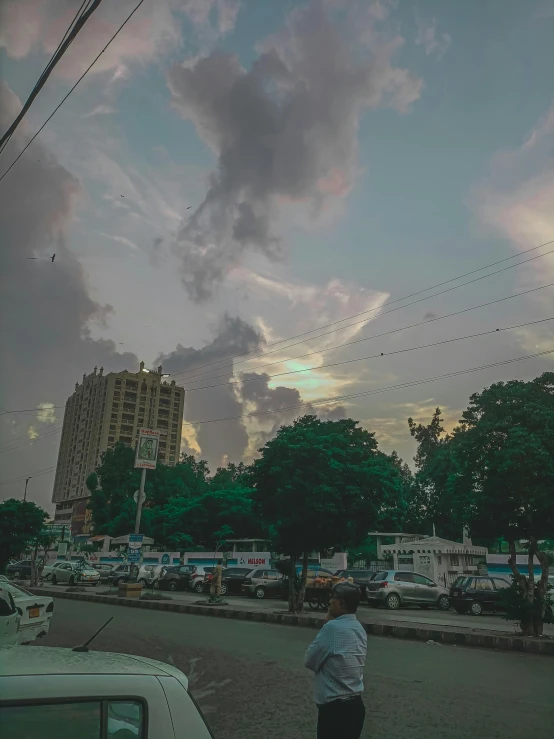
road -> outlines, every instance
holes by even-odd
[[[174,664],[189,676],[191,691],[201,705],[217,739],[247,739],[252,736],[267,739],[313,739],[317,711],[312,703],[310,673],[302,667],[303,653],[317,632],[312,629],[125,608],[116,606],[67,600],[56,600],[51,632],[37,644],[71,647],[83,642],[111,616],[115,619],[92,644],[95,649],[141,655]],[[362,736],[367,739],[545,739],[552,739],[554,704],[552,697],[554,662],[546,657],[369,637],[365,676],[368,717]]]
[[[514,622],[505,620],[501,614],[486,613],[478,617],[457,614],[453,609],[445,612],[439,611],[435,608],[424,610],[417,607],[404,608],[394,611],[390,611],[383,607],[377,609],[362,603],[359,613],[361,620],[384,622],[401,622],[453,627],[459,627],[489,631],[497,631],[509,634],[519,633],[519,626]],[[286,609],[286,602],[276,599],[261,600],[231,595],[226,597],[230,607],[242,610],[267,611],[271,612]],[[164,591],[163,596],[179,602],[188,603],[195,603],[207,596],[188,592],[179,592],[171,593]],[[544,635],[554,636],[554,625],[544,624]],[[108,594],[116,594],[115,588],[109,589],[101,586],[97,591]],[[318,612],[311,611],[306,604],[306,612],[316,616]],[[148,589],[146,593],[159,592]],[[321,613],[322,619],[325,614]]]

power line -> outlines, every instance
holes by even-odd
[[[4,179],[34,140],[40,133],[71,94],[109,46],[138,9],[143,4],[144,0],[140,0],[135,7],[120,26],[108,42],[85,71],[62,99],[51,114],[32,137],[5,172],[0,176],[0,182]]]
[[[61,59],[75,38],[92,14],[99,6],[102,0],[90,0],[86,8],[83,7],[88,0],[85,0],[82,4],[59,45],[48,63],[16,118],[5,133],[0,140],[0,153],[8,142],[29,109],[55,67]]]
[[[328,324],[304,333],[296,335],[268,345],[269,347],[289,341],[337,324],[358,316],[382,309],[383,305],[391,305],[428,291],[509,260],[550,244],[554,243],[554,239],[518,254],[503,259],[436,285],[384,304],[380,306]],[[226,359],[222,359],[199,366],[193,369],[169,375],[174,377],[192,372],[224,362],[229,362],[241,357],[260,352],[258,356],[264,356],[289,349],[297,345],[320,338],[340,330],[364,323],[368,319],[364,319],[355,323],[340,327],[320,335],[303,340],[279,349],[274,349],[268,352],[263,352],[258,349],[242,353]],[[526,263],[554,253],[554,249],[538,255],[479,277],[417,300],[381,313],[376,318],[443,294],[522,265]],[[187,379],[207,374],[206,372],[201,372]],[[251,360],[242,360],[236,364],[244,363]]]
[[[27,473],[17,478],[11,479],[13,480],[0,481],[0,485],[4,485],[19,482],[24,480],[28,477],[34,478],[53,471],[57,467],[55,465],[36,472]]]
[[[506,365],[525,360],[554,353],[554,349],[549,350],[502,361],[445,374],[376,389],[348,395],[330,397],[286,407],[266,411],[252,412],[232,417],[184,422],[183,425],[197,425],[236,420],[253,417],[290,410],[317,405],[324,403],[335,403],[341,401],[375,394],[379,394],[396,390],[424,384],[436,381],[479,371],[494,367]]]
[[[29,438],[25,441],[19,441],[16,445],[0,448],[0,454],[5,452],[14,451],[27,445],[58,434],[62,431],[62,427],[55,429],[50,429],[46,434],[39,435],[34,438]]]
[[[377,338],[386,336],[416,327],[459,315],[474,310],[525,295],[543,289],[554,286],[554,282],[548,284],[510,295],[501,298],[457,311],[452,313],[408,325],[395,329],[330,347],[326,349],[314,351],[288,359],[280,360],[264,365],[260,365],[249,370],[253,372],[263,368],[311,356],[314,354],[321,354],[339,348],[354,345]],[[27,409],[17,409],[11,410],[3,409],[0,416],[15,413],[35,413],[42,409],[38,408],[29,408]],[[203,386],[196,388],[184,388],[187,392],[198,390],[207,389]],[[49,406],[49,408],[56,409],[64,409],[66,405],[59,406]],[[221,384],[208,387],[216,387],[234,383],[219,383]],[[216,379],[219,377],[227,377],[227,375],[216,376],[206,379]],[[329,365],[324,365],[314,369],[320,369]],[[241,373],[234,373],[231,376],[237,375]],[[292,372],[280,374],[294,374]],[[273,375],[269,377],[279,376]]]
[[[554,286],[554,282],[541,286],[507,296],[475,306],[473,306],[448,314],[435,317],[367,337],[362,338],[307,353],[286,359],[279,360],[242,371],[252,372],[269,367],[283,364],[317,354],[323,354],[330,351],[354,345],[385,336],[387,336],[455,316],[481,308],[522,296],[543,289]],[[206,378],[208,380],[217,379],[221,377],[227,378],[230,374],[226,373],[227,374],[217,375]],[[204,389],[184,386],[187,392],[198,389]],[[233,372],[231,377],[241,374]]]
[[[242,385],[248,382],[252,382],[259,381],[316,370],[359,362],[423,349],[430,348],[459,341],[475,338],[538,324],[554,320],[554,317],[547,318],[503,328],[498,328],[482,332],[464,336],[447,339],[427,344],[380,353],[364,357],[352,359],[311,367],[268,375],[264,375],[233,382],[222,383],[194,388],[190,388],[187,392],[198,390],[202,390],[231,385]]]

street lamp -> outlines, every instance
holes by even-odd
[[[32,477],[27,477],[25,483],[25,488],[23,501],[25,502],[26,501],[27,489],[28,483],[31,478],[32,480]]]

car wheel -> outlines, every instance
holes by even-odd
[[[255,591],[255,597],[258,599],[263,599],[266,597],[266,593],[265,588],[261,587],[257,587]]]
[[[17,580],[20,578],[20,572],[14,572],[12,578],[12,579]]]
[[[50,572],[43,577],[43,579],[46,583],[47,582],[51,581],[52,577],[52,575]]]
[[[68,583],[70,587],[75,585],[75,581],[74,576],[70,576]]]
[[[175,591],[177,587],[177,582],[174,580],[170,580],[168,583],[168,589],[171,591]]]
[[[308,599],[308,604],[311,610],[318,610],[320,603],[319,598],[315,597],[313,597]]]
[[[57,579],[56,575],[53,574],[51,580],[53,585],[56,585],[57,583]]]
[[[195,584],[194,589],[196,593],[202,593],[204,589],[203,582],[199,582]]]
[[[475,616],[478,616],[482,614],[483,610],[482,605],[477,601],[475,601],[471,603],[470,609],[470,613]]]
[[[385,604],[388,610],[396,610],[400,608],[401,604],[401,599],[396,593],[392,593],[386,597]]]
[[[222,595],[222,596],[227,594],[227,584],[223,583],[222,582],[220,589],[220,595]]]
[[[137,582],[143,586],[143,587],[147,587],[148,583],[147,582],[144,578],[142,578],[137,581]]]
[[[450,609],[450,602],[448,596],[444,595],[441,595],[437,601],[437,605],[439,610],[445,611]]]

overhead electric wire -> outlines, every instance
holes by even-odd
[[[291,410],[319,405],[323,403],[335,403],[360,397],[384,393],[437,381],[476,372],[495,367],[507,365],[528,359],[554,354],[554,349],[496,362],[453,372],[375,389],[341,396],[333,396],[290,406],[264,411],[256,411],[231,417],[183,422],[183,425],[192,426],[261,416]],[[11,484],[23,480],[27,477],[36,477],[54,470],[56,466],[52,466],[8,481],[0,481],[0,485]]]
[[[554,353],[554,349],[475,367],[431,377],[376,389],[342,396],[333,396],[290,406],[264,411],[256,411],[231,417],[183,422],[183,425],[193,426],[260,416],[275,413],[327,403],[335,403],[341,401],[375,394],[379,394],[396,390],[424,384],[440,380],[467,374],[491,368],[506,365],[525,360]]]
[[[79,9],[72,23],[54,54],[45,68],[19,113],[0,140],[0,153],[8,142],[29,109],[55,67],[61,59],[75,38],[102,1],[103,0],[88,0],[88,6],[83,9],[84,2]]]
[[[502,259],[435,285],[385,303],[381,305],[311,330],[267,345],[266,348],[274,346],[315,332],[371,312],[381,310],[384,306],[394,304],[465,277],[530,252],[554,243],[554,239],[514,255]],[[232,361],[241,357],[250,355],[259,352],[258,356],[265,356],[280,351],[284,351],[299,344],[321,338],[327,335],[365,322],[367,319],[358,322],[337,328],[332,331],[277,349],[268,352],[257,349],[235,355],[231,357],[214,361],[183,372],[170,374],[171,378],[197,371],[214,365]],[[528,262],[554,253],[554,249],[538,255],[480,277],[452,287],[388,311],[381,313],[378,317],[443,294],[519,266]],[[187,379],[189,379],[210,373],[202,372]],[[242,360],[236,364],[241,364],[252,360]]]
[[[272,375],[261,375],[254,378],[241,379],[240,381],[233,381],[194,388],[189,388],[187,392],[198,390],[212,389],[217,387],[233,385],[242,385],[248,382],[263,381],[279,377],[296,374],[354,363],[423,349],[430,348],[459,341],[475,338],[506,331],[530,326],[554,320],[554,317],[550,317],[507,327],[499,328],[473,334],[443,340],[427,344],[385,352],[381,352],[373,355],[336,362],[317,366],[283,372]]]
[[[29,444],[34,443],[43,439],[51,437],[61,433],[62,429],[60,424],[60,427],[55,429],[51,429],[47,432],[34,438],[29,438],[25,441],[20,441],[15,444],[11,446],[0,448],[0,454],[7,452],[14,451],[25,446]]]
[[[80,83],[82,80],[121,31],[134,14],[140,7],[145,0],[140,0],[135,7],[128,15],[124,21],[99,53],[85,71],[62,99],[55,109],[27,143],[5,172],[0,177],[0,182],[4,179],[24,153],[67,99]]]
[[[19,482],[24,480],[28,477],[33,479],[44,474],[54,471],[56,467],[56,465],[35,472],[27,473],[17,478],[10,480],[0,481],[0,485],[4,485]]]
[[[363,338],[354,340],[322,349],[315,350],[301,355],[276,361],[244,370],[242,372],[254,372],[272,366],[283,364],[317,354],[322,354],[336,349],[354,345],[385,336],[387,336],[437,321],[452,317],[484,307],[487,307],[496,303],[502,302],[543,289],[554,286],[554,282],[541,286],[507,296],[475,306],[473,306],[448,314],[442,316],[438,316],[415,323]],[[229,378],[229,372],[221,375],[217,375],[206,378],[206,380],[212,380],[222,377]],[[185,384],[184,388],[187,392],[204,388],[187,387]],[[236,376],[241,374],[241,372],[233,372],[230,377]]]

